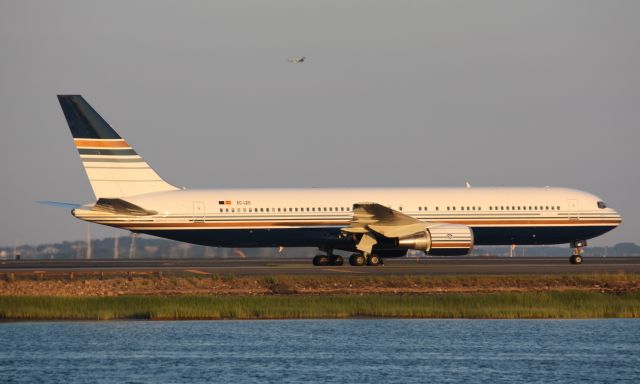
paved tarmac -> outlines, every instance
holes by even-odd
[[[67,272],[153,272],[160,271],[171,272],[212,273],[242,275],[338,275],[344,274],[395,275],[468,275],[545,274],[606,273],[640,273],[640,257],[585,257],[582,265],[572,265],[566,257],[548,257],[544,258],[522,257],[507,258],[487,257],[467,257],[425,258],[417,259],[385,259],[385,266],[371,267],[353,267],[349,265],[314,267],[309,259],[283,259],[279,258],[265,259],[144,259],[66,260],[0,260],[0,273]]]

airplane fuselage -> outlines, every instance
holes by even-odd
[[[354,203],[377,202],[425,222],[461,224],[471,227],[475,245],[497,245],[558,244],[593,238],[609,231],[621,223],[620,215],[611,208],[606,208],[598,197],[582,191],[560,188],[354,188],[312,189],[239,189],[217,190],[182,190],[153,193],[129,197],[127,201],[157,213],[151,215],[136,217],[106,213],[88,209],[76,209],[73,214],[80,219],[151,235],[208,246],[249,247],[320,247],[353,251],[355,246],[355,239],[340,232],[348,225],[353,216],[352,208]]]

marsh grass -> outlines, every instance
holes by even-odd
[[[573,291],[547,292],[423,295],[369,295],[311,296],[289,295],[263,296],[179,296],[173,297],[157,296],[85,297],[0,297],[0,318],[6,320],[104,320],[127,319],[180,320],[185,319],[265,319],[354,318],[365,317],[388,318],[480,318],[513,319],[523,318],[540,319],[640,317],[640,292],[616,295],[596,292]]]

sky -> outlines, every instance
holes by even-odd
[[[624,241],[640,242],[640,163],[637,151],[640,133],[640,1],[375,1],[371,0],[301,1],[16,1],[0,0],[0,246],[83,239],[87,226],[65,210],[36,204],[40,200],[86,203],[94,199],[55,95],[78,92],[171,184],[193,188],[260,187],[445,186],[527,186],[559,186],[594,192],[623,215],[623,226],[591,242],[602,246]],[[127,235],[124,231],[92,225],[93,237]],[[307,56],[305,64],[289,64],[288,57]]]

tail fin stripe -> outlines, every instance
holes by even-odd
[[[77,148],[93,147],[102,148],[131,148],[131,146],[125,141],[121,139],[119,140],[77,140],[76,138],[75,143]]]
[[[132,149],[96,149],[78,148],[79,155],[101,155],[105,156],[112,155],[116,156],[137,155],[137,153]]]
[[[110,157],[104,158],[90,158],[82,157],[82,162],[85,163],[101,162],[124,163],[136,163],[145,162],[144,159],[140,158],[114,158]]]

